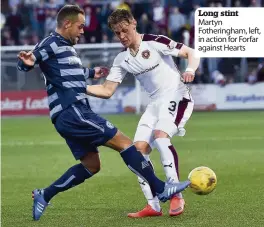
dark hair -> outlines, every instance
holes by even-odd
[[[82,9],[77,5],[64,5],[60,10],[57,15],[57,27],[62,27],[62,25],[65,19],[71,19],[78,16],[78,14],[85,14],[83,9]]]
[[[134,18],[131,12],[127,10],[123,9],[118,9],[114,11],[113,11],[109,17],[108,18],[108,26],[111,30],[114,24],[115,25],[119,23],[124,21],[130,23]]]

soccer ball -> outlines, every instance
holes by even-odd
[[[216,175],[213,170],[209,168],[204,166],[201,166],[194,169],[189,173],[188,178],[190,180],[191,184],[190,183],[190,188],[195,194],[202,195],[206,195],[212,192],[215,188],[217,183],[217,179]]]

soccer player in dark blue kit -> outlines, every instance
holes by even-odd
[[[93,69],[84,68],[73,46],[77,43],[84,31],[85,19],[84,11],[76,5],[66,5],[58,12],[57,19],[57,29],[35,46],[34,50],[28,52],[22,51],[18,54],[18,69],[24,71],[30,71],[37,63],[44,75],[46,86],[51,120],[59,134],[64,138],[76,160],[80,160],[80,163],[69,168],[64,174],[48,187],[41,189],[35,189],[33,192],[33,220],[39,220],[48,205],[50,200],[58,193],[69,189],[80,184],[97,173],[100,169],[100,161],[97,147],[104,146],[111,148],[119,152],[125,163],[132,172],[144,179],[149,183],[153,191],[163,203],[168,200],[173,196],[188,187],[190,182],[188,181],[176,183],[164,182],[158,179],[155,175],[150,165],[137,150],[130,139],[109,122],[92,111],[89,105],[86,92],[86,77],[95,78],[105,77],[108,71],[104,68],[96,67]]]

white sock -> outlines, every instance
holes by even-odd
[[[176,151],[171,143],[169,138],[157,138],[154,142],[155,147],[157,148],[160,153],[160,157],[163,168],[166,175],[167,179],[172,179],[175,183],[179,182],[179,178],[177,173],[178,165],[178,156]],[[181,193],[180,192],[177,196],[182,197]]]
[[[161,210],[161,209],[160,205],[159,200],[156,195],[153,195],[150,187],[148,183],[149,182],[144,181],[142,178],[138,177],[138,179],[139,183],[144,195],[148,202],[148,203],[155,211],[160,212]],[[153,166],[149,158],[149,155],[143,155],[148,162]]]

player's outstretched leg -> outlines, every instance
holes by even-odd
[[[116,135],[109,141],[105,145],[119,151],[121,156],[126,164],[130,170],[143,179],[148,182],[150,186],[155,192],[160,201],[165,202],[170,199],[176,194],[182,191],[189,186],[190,182],[188,181],[176,183],[168,182],[164,182],[157,178],[154,172],[149,163],[148,163],[140,152],[138,152],[135,146],[130,143],[132,143],[130,139],[122,134],[119,130]]]
[[[164,132],[159,130],[155,130],[154,133],[155,139],[153,144],[158,150],[160,154],[160,158],[167,178],[176,183],[179,182],[179,170],[178,159],[178,155],[174,147],[171,142],[169,137],[167,133]],[[170,216],[176,216],[181,214],[184,210],[185,201],[184,200],[181,193],[179,193],[172,198],[170,202],[170,206],[169,213]]]
[[[43,189],[36,189],[32,191],[33,205],[32,212],[33,220],[38,221],[43,214],[51,199],[56,195],[61,192],[65,191],[82,183],[87,179],[91,177],[99,171],[100,166],[98,153],[90,152],[86,156],[81,159],[82,163],[75,165],[70,168],[58,179],[48,187]]]
[[[152,191],[149,185],[146,181],[142,179],[138,176],[138,181],[140,185],[142,191],[146,199],[148,204],[141,210],[137,212],[129,213],[128,212],[128,217],[133,218],[153,217],[156,216],[162,216],[162,210],[160,206],[160,202],[154,191]],[[153,170],[154,172],[154,168],[152,163],[150,159],[149,160],[149,155],[143,155],[144,157],[149,163]]]
[[[136,212],[130,213],[128,213],[128,217],[133,218],[153,217],[154,216],[162,216],[162,212],[159,199],[156,195],[155,191],[151,190],[150,186],[149,186],[148,182],[142,179],[138,176],[138,181],[142,191],[147,201],[147,205],[141,210]],[[146,160],[150,165],[154,172],[154,167],[149,157],[149,153],[151,152],[151,148],[149,144],[147,142],[143,141],[138,141],[134,143],[137,149],[137,150],[141,152]]]
[[[155,176],[153,169],[150,166],[148,162],[146,161],[141,153],[137,151],[136,146],[132,145],[120,153],[124,161],[127,165],[130,170],[140,177],[148,182],[150,186],[156,193],[156,194],[160,201],[165,202],[170,199],[175,195],[179,193],[188,187],[190,183],[189,181],[179,182],[177,183],[168,181],[165,183]]]

